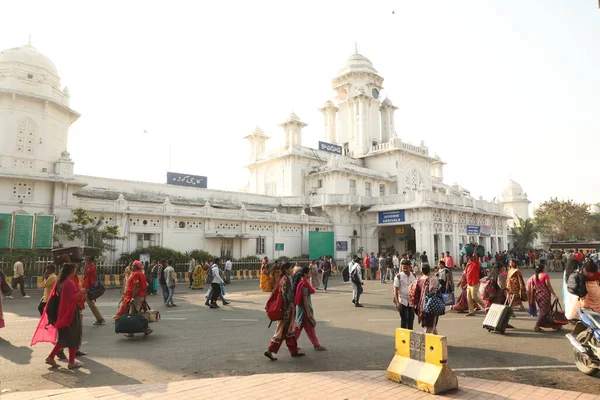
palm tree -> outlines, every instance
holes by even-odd
[[[523,252],[527,251],[533,243],[535,239],[537,239],[539,235],[540,230],[539,226],[535,224],[533,220],[529,218],[523,219],[517,215],[517,224],[511,228],[512,234],[514,238],[515,247],[518,251]]]

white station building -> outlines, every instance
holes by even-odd
[[[456,258],[460,245],[475,240],[492,252],[508,249],[508,223],[517,215],[527,213],[529,202],[521,187],[512,180],[500,201],[491,202],[473,198],[466,189],[443,182],[443,163],[438,156],[432,157],[424,143],[413,145],[398,137],[394,127],[395,107],[389,99],[381,99],[383,79],[368,59],[359,54],[353,54],[332,81],[333,98],[325,102],[320,110],[324,118],[323,143],[316,149],[302,146],[302,130],[306,125],[293,112],[280,125],[285,135],[285,147],[269,152],[265,150],[268,137],[259,127],[244,138],[251,144],[247,167],[250,171],[249,192],[233,192],[78,175],[74,174],[74,163],[67,150],[69,128],[81,115],[70,107],[70,94],[66,87],[62,88],[58,72],[52,61],[29,44],[0,52],[0,213],[18,213],[56,215],[60,221],[68,221],[74,208],[83,207],[95,218],[117,226],[126,239],[115,243],[117,251],[106,256],[110,261],[121,253],[155,244],[183,251],[201,248],[213,254],[238,258],[252,255],[273,257],[279,255],[296,256],[309,253],[309,231],[333,232],[336,260],[361,251],[425,251],[432,256],[449,250]],[[284,252],[277,253],[275,243],[284,244]]]

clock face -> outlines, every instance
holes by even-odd
[[[378,89],[374,88],[372,90],[372,95],[374,99],[378,99],[379,97],[379,93]]]
[[[347,97],[347,93],[346,89],[341,89],[338,94],[339,101],[340,100],[345,100]]]

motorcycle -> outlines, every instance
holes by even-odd
[[[580,320],[577,322],[572,332],[566,335],[566,337],[574,348],[574,356],[576,366],[581,373],[592,376],[597,374],[600,370],[600,314],[588,309],[579,308],[579,316]]]

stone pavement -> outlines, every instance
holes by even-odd
[[[329,400],[372,399],[477,399],[554,400],[558,399],[573,400],[600,400],[600,390],[599,395],[545,388],[507,382],[501,382],[472,378],[459,378],[459,389],[437,396],[432,395],[386,380],[385,371],[334,371],[328,372],[265,374],[245,376],[232,376],[165,383],[115,386],[8,393],[0,396],[0,400],[22,400],[45,399],[76,400],[99,399],[106,400],[166,398],[170,400],[199,399],[216,399],[221,400],[242,399],[246,400],[271,399],[325,399]],[[73,373],[64,369],[54,373]]]

